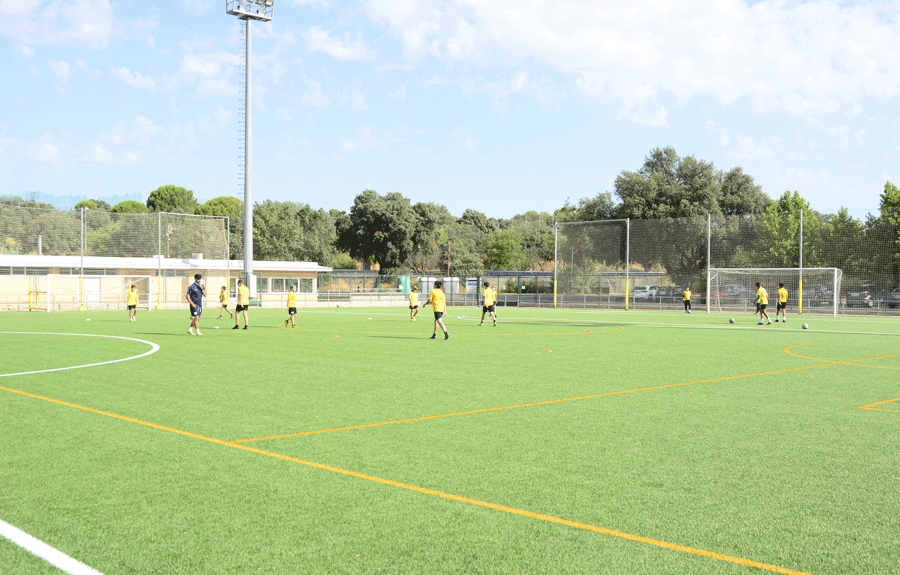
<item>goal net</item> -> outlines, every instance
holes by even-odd
[[[137,310],[151,310],[151,291],[152,285],[151,276],[112,275],[92,276],[50,274],[46,276],[46,283],[40,295],[42,304],[39,309],[50,311],[70,311],[82,309],[93,310],[125,310],[127,306],[127,293],[133,284],[137,289],[138,299]]]
[[[756,308],[757,289],[755,284],[759,282],[769,294],[769,307],[774,310],[779,284],[783,284],[788,293],[788,309],[797,313],[815,310],[837,316],[840,298],[842,271],[837,268],[710,268],[708,272],[708,293],[707,304],[710,311],[754,312]]]

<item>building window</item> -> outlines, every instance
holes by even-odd
[[[310,278],[301,278],[298,280],[298,287],[297,291],[301,293],[313,293],[313,280]]]
[[[257,293],[268,293],[269,289],[268,288],[268,282],[269,278],[261,277],[257,276]]]

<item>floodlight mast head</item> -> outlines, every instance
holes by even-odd
[[[227,14],[236,16],[240,19],[245,20],[271,21],[273,17],[273,8],[274,0],[226,0],[226,10]]]

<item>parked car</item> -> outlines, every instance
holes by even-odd
[[[651,296],[651,288],[654,286],[646,285],[636,285],[632,292],[632,298],[635,300],[649,300]]]
[[[887,302],[888,307],[892,308],[896,308],[900,303],[900,288],[896,288],[888,295]]]
[[[883,291],[878,289],[875,283],[866,283],[853,286],[848,290],[846,301],[846,306],[849,308],[855,305],[873,307],[879,301],[885,298]]]
[[[722,299],[729,300],[744,300],[750,297],[751,293],[749,289],[739,284],[728,284],[723,286],[722,287]]]
[[[655,299],[661,303],[668,303],[681,302],[683,298],[683,294],[684,288],[680,286],[662,286],[657,291]]]
[[[811,306],[830,305],[834,302],[834,295],[832,290],[823,285],[818,284],[803,288],[803,305]]]

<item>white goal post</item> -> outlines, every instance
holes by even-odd
[[[35,299],[41,303],[35,309],[50,311],[106,310],[125,310],[127,306],[127,293],[132,285],[136,286],[138,293],[138,310],[151,310],[152,276],[146,275],[72,275],[48,274],[45,282],[36,281],[35,285],[39,290],[43,282],[44,291],[35,291]]]
[[[769,294],[769,307],[774,310],[779,284],[783,283],[788,292],[788,309],[795,314],[816,309],[827,311],[837,318],[840,301],[842,271],[837,268],[709,268],[707,276],[707,311],[754,311],[756,304],[756,283],[760,282]]]

